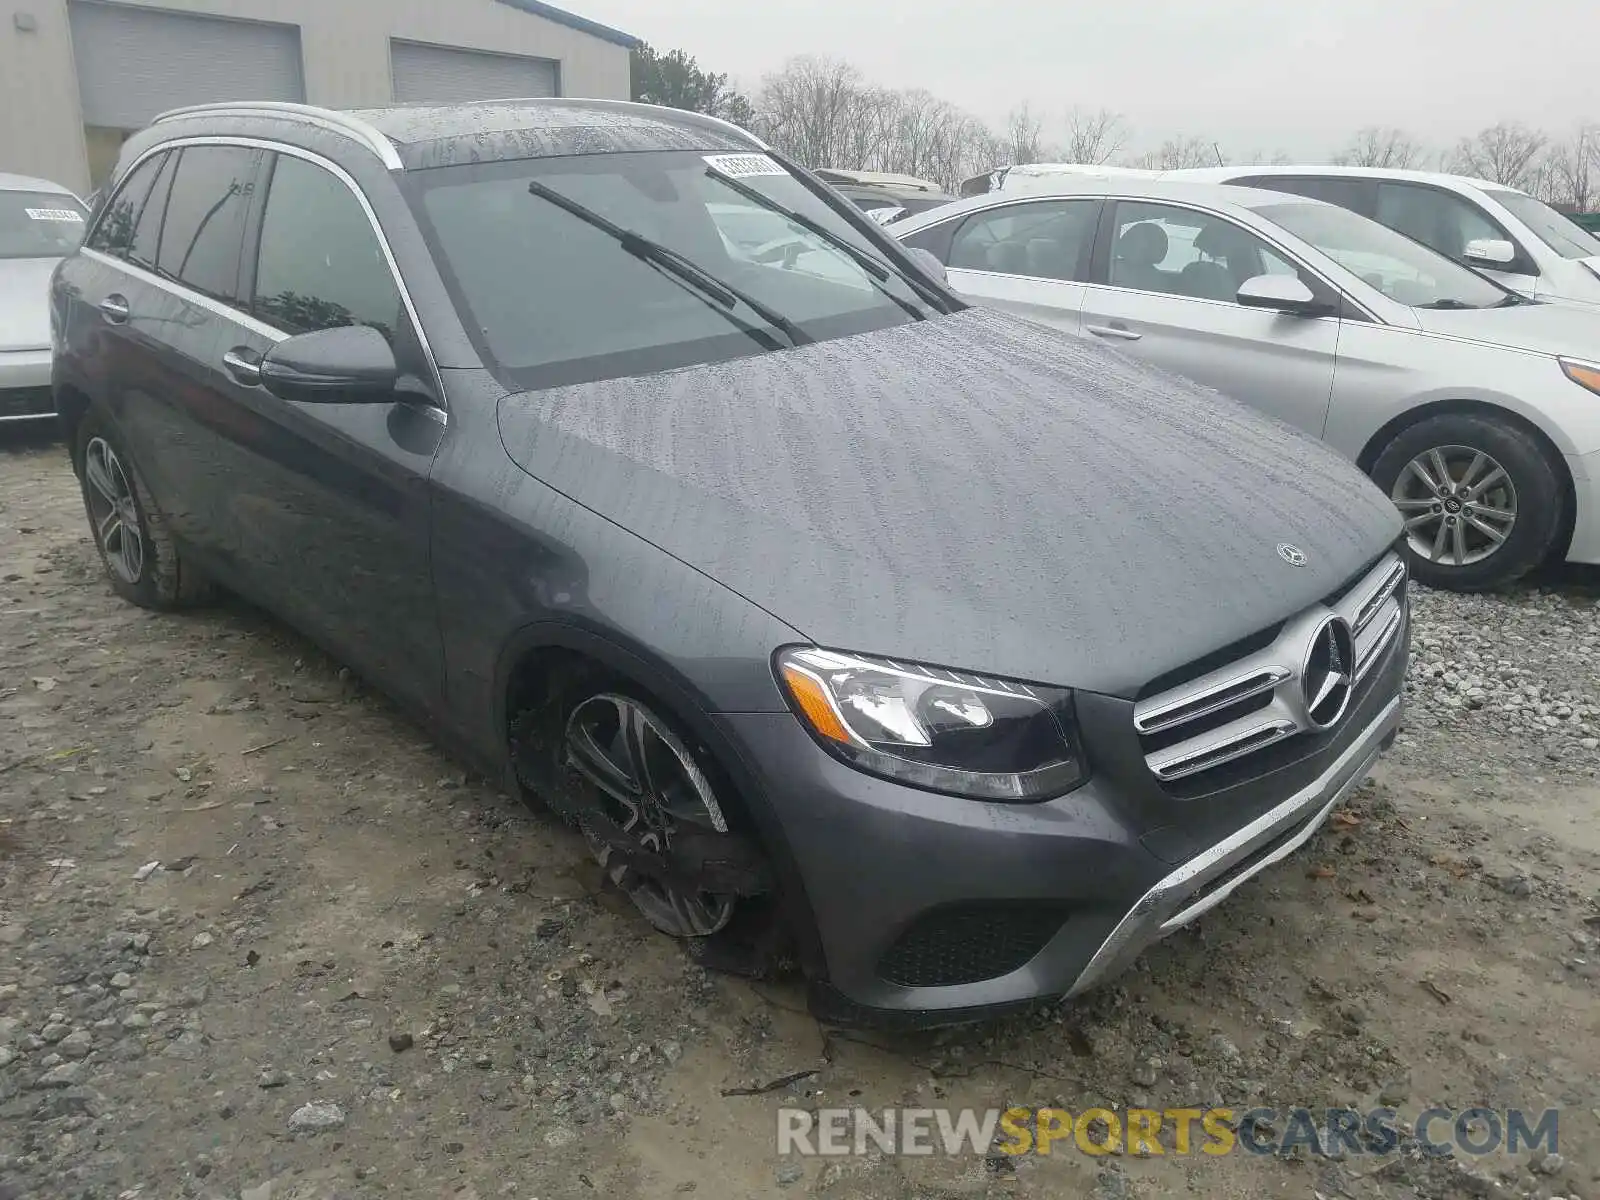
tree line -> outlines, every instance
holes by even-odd
[[[1212,138],[1194,135],[1167,139],[1154,148],[1133,149],[1133,128],[1123,115],[1103,107],[1073,107],[1060,114],[1045,114],[1026,102],[1012,110],[1002,128],[995,128],[925,89],[892,89],[875,85],[851,64],[832,57],[793,57],[748,96],[731,85],[727,74],[706,71],[682,49],[661,53],[643,45],[632,54],[633,99],[708,113],[744,127],[807,166],[897,172],[929,179],[953,190],[962,179],[1004,165],[1046,161],[1172,169],[1224,165],[1281,164],[1291,160],[1284,151],[1231,151]],[[1324,160],[1345,165],[1442,170],[1482,178],[1529,192],[1564,210],[1586,212],[1600,209],[1600,123],[1576,120],[1571,130],[1557,134],[1506,121],[1442,146],[1431,146],[1398,126],[1361,128]]]

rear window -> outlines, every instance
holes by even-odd
[[[19,191],[0,191],[0,259],[59,258],[71,253],[81,242],[85,231],[86,211],[74,197],[59,193]]]

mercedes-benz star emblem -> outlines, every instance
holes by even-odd
[[[1301,675],[1302,690],[1308,718],[1318,729],[1328,729],[1338,723],[1346,713],[1353,691],[1355,656],[1353,637],[1349,624],[1340,617],[1330,616],[1320,624],[1313,634]]]
[[[1298,547],[1288,543],[1279,543],[1276,547],[1276,552],[1282,560],[1292,566],[1300,567],[1306,565],[1308,560],[1306,554]]]

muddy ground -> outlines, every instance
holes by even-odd
[[[829,1031],[807,1017],[798,985],[756,985],[705,974],[601,888],[579,841],[467,776],[406,721],[288,629],[235,601],[183,617],[154,615],[119,603],[102,581],[69,467],[53,440],[9,438],[0,453],[0,1195],[61,1198],[653,1197],[1149,1197],[1600,1196],[1600,994],[1596,753],[1587,720],[1600,717],[1592,654],[1567,654],[1600,630],[1585,590],[1419,600],[1420,653],[1407,732],[1345,814],[1308,846],[1094,996],[1022,1019],[912,1038]],[[782,1105],[1232,1105],[1375,1107],[1382,1097],[1410,1121],[1426,1106],[1561,1109],[1559,1155],[1462,1159],[1166,1154],[779,1159],[775,1111]],[[1520,629],[1559,702],[1527,723],[1449,676],[1457,631]],[[1485,669],[1523,695],[1519,650]],[[805,1077],[758,1095],[723,1095],[801,1072]]]

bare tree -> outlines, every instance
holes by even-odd
[[[1127,142],[1127,124],[1121,115],[1104,108],[1089,111],[1075,106],[1067,116],[1067,142],[1064,148],[1065,161],[1078,164],[1104,164],[1120,151]]]
[[[1530,181],[1540,161],[1540,153],[1547,143],[1547,135],[1515,122],[1497,124],[1461,141],[1457,146],[1451,160],[1452,168],[1458,172],[1519,189]]]
[[[1128,160],[1127,165],[1150,170],[1174,170],[1226,164],[1215,142],[1197,136],[1187,136],[1165,141],[1159,149],[1145,152]]]
[[[846,62],[827,58],[803,57],[790,60],[782,70],[765,78],[757,101],[759,130],[766,139],[810,167],[834,165],[849,148],[851,123],[859,117],[864,86],[858,70]]]
[[[1042,133],[1042,122],[1032,113],[1029,103],[1025,102],[1010,113],[1007,120],[1006,136],[1009,142],[1007,157],[1009,164],[1018,165],[1039,162],[1044,156]]]
[[[1586,124],[1579,127],[1572,139],[1552,147],[1546,161],[1542,198],[1553,204],[1568,207],[1577,212],[1588,212],[1600,205],[1600,125]]]
[[[1342,165],[1398,169],[1420,167],[1429,155],[1422,143],[1403,130],[1391,127],[1368,126],[1358,130],[1346,148],[1334,157],[1335,162]]]

